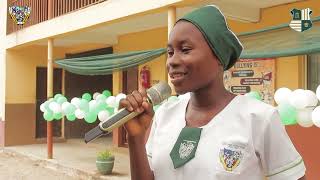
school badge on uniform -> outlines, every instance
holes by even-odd
[[[23,25],[29,17],[31,12],[31,8],[27,6],[13,6],[9,7],[9,13],[14,22],[18,25]]]
[[[291,10],[292,20],[289,25],[293,30],[300,32],[302,32],[311,28],[312,26],[312,22],[310,18],[311,13],[312,15],[312,10],[309,8],[308,8],[301,10],[295,9]]]
[[[179,155],[181,159],[185,159],[186,158],[190,155],[193,150],[195,146],[195,143],[197,142],[192,141],[188,141],[184,140],[180,145],[179,151]]]
[[[230,171],[230,172],[234,170],[240,163],[242,159],[243,155],[244,154],[240,151],[242,150],[236,150],[228,148],[224,147],[226,148],[220,149],[219,157],[220,161],[221,162],[223,166],[226,171]]]

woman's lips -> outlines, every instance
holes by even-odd
[[[171,83],[175,85],[176,84],[182,83],[182,81],[184,81],[186,77],[187,73],[172,73],[171,75],[170,73]]]

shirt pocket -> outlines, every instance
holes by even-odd
[[[226,140],[220,143],[217,150],[215,166],[217,175],[221,178],[224,177],[236,177],[240,175],[244,170],[246,167],[247,162],[249,157],[249,154],[248,141],[242,138],[234,138],[231,140]]]

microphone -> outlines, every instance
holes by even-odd
[[[92,129],[88,132],[85,135],[85,143],[87,143],[105,134],[112,132],[112,130],[122,125],[128,121],[129,120],[140,114],[141,113],[135,112],[129,112],[127,109],[123,108],[116,113],[110,117],[106,120],[99,123],[99,125]],[[159,82],[159,83],[153,86],[146,91],[147,93],[147,101],[153,105],[157,105],[161,103],[166,99],[170,97],[172,92],[171,88],[167,83],[163,82]]]

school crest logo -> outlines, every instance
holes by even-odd
[[[18,25],[23,25],[29,17],[31,12],[31,8],[27,6],[13,6],[9,7],[9,13],[14,22]]]
[[[311,13],[312,15],[312,10],[309,8],[308,8],[301,10],[295,9],[291,10],[292,20],[289,25],[293,30],[300,32],[302,32],[311,28],[312,26],[312,22],[310,18]]]
[[[195,142],[193,141],[188,141],[184,140],[180,145],[179,151],[179,155],[181,159],[184,159],[188,157],[191,153],[195,147]]]
[[[224,149],[220,149],[219,158],[220,156],[220,162],[221,162],[223,166],[226,171],[233,171],[240,163],[242,159],[243,155],[241,151],[242,150],[235,150],[227,148],[222,148]]]

